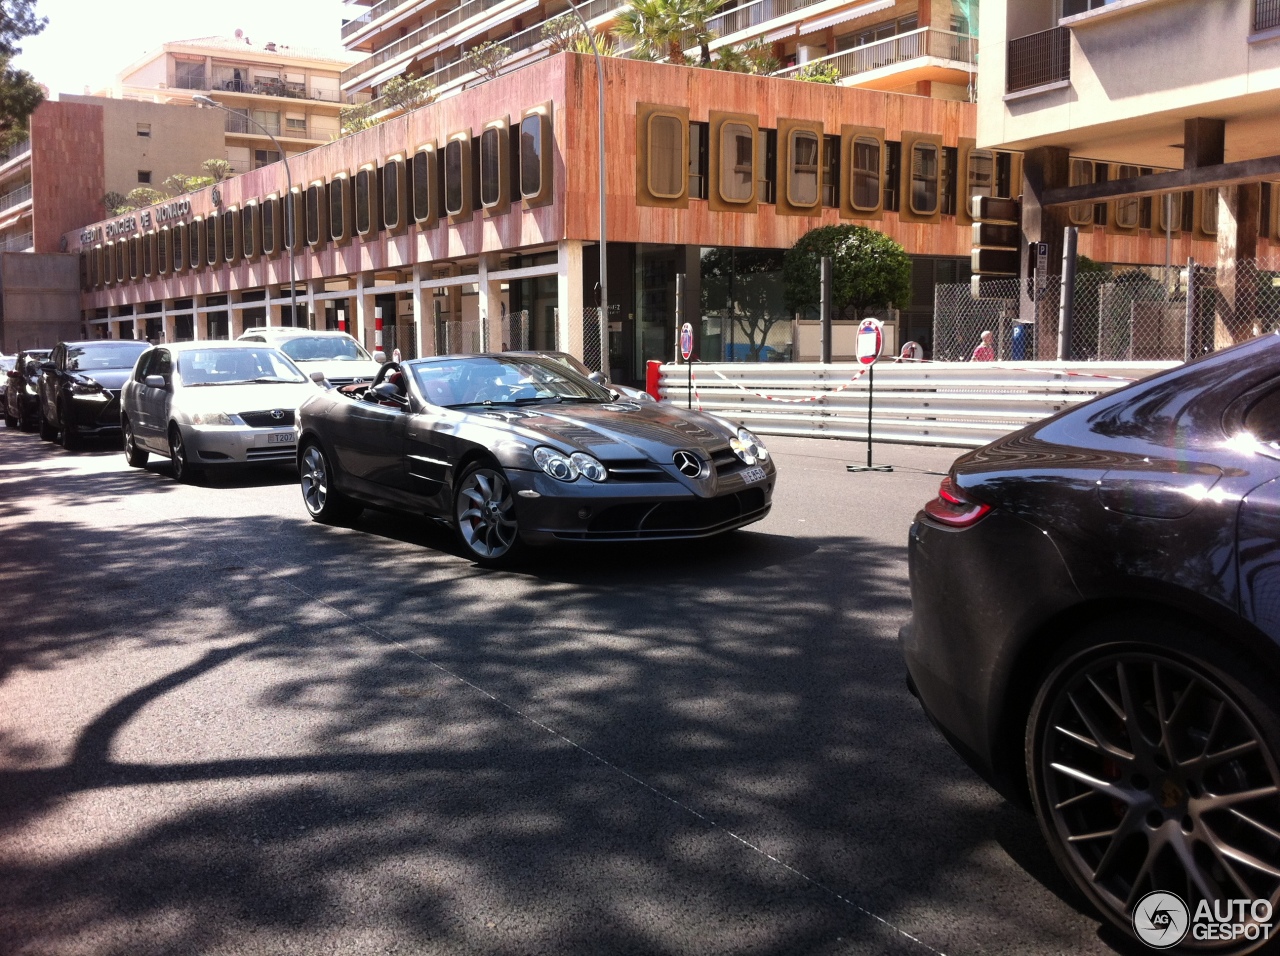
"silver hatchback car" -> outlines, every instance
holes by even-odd
[[[152,452],[170,457],[175,478],[181,481],[196,481],[206,468],[240,464],[295,461],[296,444],[295,423],[297,406],[321,389],[278,350],[264,344],[218,340],[172,343],[153,347],[141,355],[121,393],[121,419],[127,463],[143,468]]]

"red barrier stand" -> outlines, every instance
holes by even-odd
[[[660,390],[660,377],[662,362],[655,360],[649,360],[646,364],[646,390],[655,400],[660,401],[662,397]]]

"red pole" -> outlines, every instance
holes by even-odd
[[[661,401],[660,382],[661,362],[656,360],[649,360],[646,365],[646,391],[657,400]]]

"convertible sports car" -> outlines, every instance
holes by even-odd
[[[386,364],[371,385],[355,384],[317,394],[300,406],[298,451],[303,501],[315,520],[349,520],[366,504],[422,513],[453,525],[464,551],[478,562],[492,565],[509,561],[523,545],[568,541],[627,541],[705,537],[737,529],[767,516],[777,472],[766,448],[751,432],[714,417],[665,404],[630,402],[554,361],[535,357],[488,354],[444,357]]]

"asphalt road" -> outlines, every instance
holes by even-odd
[[[38,954],[771,954],[1106,953],[1116,944],[1080,907],[1054,869],[1032,819],[994,794],[955,757],[906,690],[895,634],[909,614],[904,547],[908,523],[956,453],[948,449],[881,446],[876,456],[899,467],[893,474],[846,474],[863,446],[813,440],[771,439],[781,476],[769,519],[711,544],[539,552],[521,569],[490,573],[457,556],[449,533],[418,519],[369,512],[349,529],[309,522],[291,472],[274,469],[215,479],[210,487],[178,486],[163,463],[132,471],[114,449],[69,454],[32,436],[0,429],[0,953]]]

